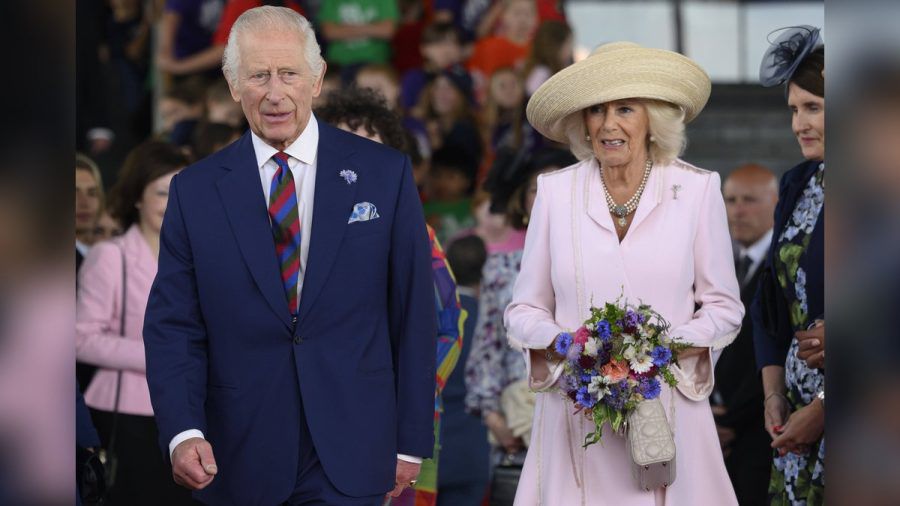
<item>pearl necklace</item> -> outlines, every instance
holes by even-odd
[[[634,195],[622,205],[616,204],[606,186],[603,176],[603,168],[600,169],[601,181],[609,211],[617,217],[617,224],[624,229],[627,223],[626,217],[635,212],[642,194],[645,188],[652,166],[652,160],[648,159],[645,166],[645,170],[640,184]]]

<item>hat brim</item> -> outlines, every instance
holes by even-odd
[[[530,124],[546,137],[556,141],[569,144],[565,131],[566,119],[571,115],[593,105],[618,100],[640,98],[664,101],[680,106],[685,111],[685,124],[694,119],[704,107],[710,95],[711,83],[708,75],[698,64],[681,54],[661,49],[647,48],[632,44],[614,43],[609,45],[610,49],[604,52],[604,45],[590,56],[561,70],[541,85],[528,102],[526,113]]]

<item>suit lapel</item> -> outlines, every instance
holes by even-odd
[[[224,157],[227,161],[225,168],[231,171],[216,182],[226,215],[230,223],[245,261],[257,286],[275,314],[290,328],[291,321],[274,245],[273,235],[259,173],[249,131],[234,146],[235,155]]]
[[[338,174],[345,169],[360,171],[346,160],[350,154],[338,151],[338,130],[320,122],[319,127],[320,135],[317,158],[315,194],[308,256],[301,294],[298,317],[300,324],[308,314],[327,279],[335,259],[352,211],[358,185],[364,182],[349,184]]]

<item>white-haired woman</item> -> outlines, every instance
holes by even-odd
[[[546,137],[568,144],[580,163],[540,177],[519,277],[505,319],[511,344],[524,350],[531,384],[538,391],[532,440],[517,492],[516,505],[573,504],[631,506],[670,505],[729,505],[737,502],[724,465],[707,397],[712,390],[714,362],[720,350],[734,339],[743,317],[718,173],[699,169],[677,158],[685,145],[684,124],[697,116],[709,97],[710,79],[698,65],[681,54],[624,43],[602,45],[592,55],[552,76],[532,97],[526,109],[530,123]],[[663,384],[660,398],[674,431],[678,477],[669,487],[644,492],[634,481],[624,438],[605,426],[602,444],[581,447],[594,424],[554,388],[562,368],[556,367],[555,340],[560,333],[578,328],[589,315],[588,307],[614,301],[622,294],[630,301],[648,303],[672,324],[670,334],[694,345],[681,353],[677,390]]]

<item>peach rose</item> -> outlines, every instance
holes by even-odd
[[[613,359],[608,363],[600,368],[600,372],[612,382],[617,382],[628,377],[629,371],[629,367],[627,362]]]

